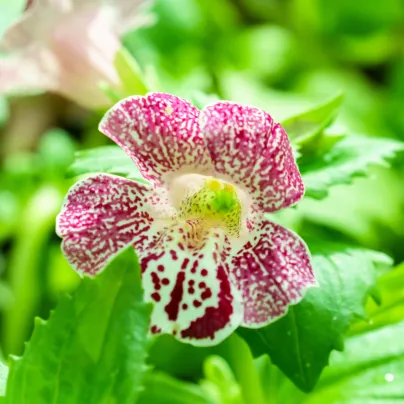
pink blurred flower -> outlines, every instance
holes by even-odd
[[[300,301],[307,287],[316,285],[306,245],[296,234],[266,219],[264,215],[292,205],[303,197],[304,188],[286,133],[280,124],[276,124],[267,113],[259,109],[222,101],[200,110],[184,100],[165,93],[151,93],[144,97],[128,97],[117,104],[104,116],[99,129],[124,149],[150,183],[146,185],[113,175],[99,174],[80,181],[71,188],[57,220],[57,232],[63,238],[62,249],[70,264],[80,273],[94,274],[102,270],[117,253],[128,245],[134,245],[139,257],[146,300],[155,303],[150,326],[153,333],[169,333],[186,342],[201,346],[216,344],[225,338],[240,325],[252,328],[262,327],[285,314],[289,305]]]
[[[114,89],[120,89],[120,81],[113,64],[117,52],[121,46],[119,35],[129,28],[134,28],[147,22],[149,17],[138,10],[146,3],[142,0],[34,0],[27,4],[27,9],[19,21],[8,29],[0,43],[0,50],[6,53],[6,57],[2,57],[0,68],[0,93],[7,94],[46,91],[57,92],[87,108],[95,108],[112,104],[99,86],[99,82],[105,82]]]

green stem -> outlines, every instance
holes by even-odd
[[[9,283],[14,297],[14,302],[4,313],[3,349],[5,354],[20,354],[23,346],[23,342],[28,338],[31,327],[44,287],[41,283],[40,274],[40,267],[43,251],[50,234],[54,230],[55,217],[62,203],[62,195],[56,187],[49,185],[42,185],[31,198],[23,210],[16,236],[15,242],[11,251],[7,271]]]
[[[265,401],[259,377],[255,369],[252,355],[250,349],[243,339],[233,332],[233,335],[224,342],[223,347],[224,350],[223,355],[228,362],[232,369],[238,382],[242,389],[242,392],[245,403],[265,404]]]

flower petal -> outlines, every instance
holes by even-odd
[[[227,102],[219,102],[205,108],[201,114],[201,125],[216,172],[225,180],[242,187],[254,200],[259,210],[266,212],[272,212],[289,206],[300,200],[304,193],[304,186],[293,156],[291,146],[285,131],[280,124],[275,124],[270,115],[260,109]]]
[[[108,9],[92,2],[84,2],[80,10],[78,5],[76,10],[64,15],[62,20],[53,27],[52,34],[48,41],[49,49],[57,60],[58,91],[66,97],[85,107],[93,109],[111,106],[111,101],[100,87],[99,83],[107,83],[111,89],[119,90],[120,86],[119,78],[113,63],[121,44],[118,36],[114,29],[114,20]]]
[[[198,121],[199,117],[199,110],[188,102],[175,96],[162,93],[150,93],[144,97],[136,96],[127,98],[121,101],[108,111],[101,122],[99,129],[123,148],[139,167],[144,177],[155,183],[163,183],[171,173],[180,171],[185,174],[190,173],[211,173],[211,164],[200,130]]]
[[[298,303],[302,298],[307,288],[317,285],[310,262],[310,255],[304,242],[295,234],[289,230],[277,224],[264,220],[260,225],[254,244],[248,243],[232,260],[230,268],[232,279],[238,286],[242,292],[244,305],[244,315],[243,326],[250,328],[257,328],[268,324],[286,313],[289,305]]]
[[[121,35],[122,35],[131,30],[150,25],[154,23],[156,19],[155,15],[149,10],[153,4],[153,0],[108,0],[107,2],[113,9],[117,11],[117,29]],[[82,0],[74,0],[77,2]]]
[[[34,46],[26,50],[7,57],[1,58],[0,79],[0,94],[29,94],[49,90],[53,90],[56,86],[56,80],[53,74],[54,61],[46,49]]]
[[[17,22],[6,31],[0,43],[0,50],[6,52],[11,59],[20,58],[20,64],[15,72],[8,70],[12,80],[8,80],[4,73],[0,77],[0,87],[9,93],[32,88],[55,91],[87,108],[97,108],[111,105],[111,101],[100,87],[99,83],[107,83],[112,90],[120,90],[119,76],[112,64],[121,45],[116,28],[120,19],[112,6],[107,8],[101,0],[78,2],[74,4],[69,0],[36,0]],[[39,77],[36,84],[34,76]]]
[[[147,204],[150,190],[146,185],[115,176],[103,174],[99,174],[80,181],[71,188],[66,198],[61,212],[57,218],[57,232],[59,236],[63,237],[62,250],[68,261],[78,272],[86,273],[92,275],[102,270],[115,255],[130,244],[141,245],[149,241],[147,231],[151,228],[152,219],[149,213]]]
[[[178,339],[196,346],[208,346],[218,344],[239,326],[242,320],[243,313],[240,295],[235,286],[230,283],[225,265],[221,260],[220,247],[223,238],[220,234],[211,233],[200,249],[192,249],[187,247],[187,224],[173,226],[159,242],[154,242],[147,251],[141,252],[139,256],[143,272],[143,285],[145,292],[145,300],[154,303],[151,322],[151,332],[156,333],[168,333],[173,335]],[[180,235],[185,235],[184,240],[180,241]]]

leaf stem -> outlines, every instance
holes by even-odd
[[[235,375],[237,380],[241,387],[245,403],[265,404],[264,396],[259,377],[254,366],[253,357],[249,348],[245,341],[236,334],[234,332],[233,335],[226,340],[223,344],[223,357],[225,357],[230,365]]]
[[[23,341],[27,338],[36,309],[44,287],[41,283],[39,274],[43,248],[54,226],[55,216],[62,203],[62,195],[56,187],[51,185],[42,185],[28,202],[24,209],[17,232],[15,242],[10,254],[9,264],[7,269],[8,279],[15,301],[4,313],[3,349],[5,354],[20,354],[23,346]]]

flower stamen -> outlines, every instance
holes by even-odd
[[[210,178],[205,180],[202,188],[198,191],[187,197],[181,202],[178,214],[176,219],[188,221],[197,221],[193,224],[198,228],[194,231],[195,241],[203,239],[203,235],[212,228],[219,228],[225,231],[228,236],[239,237],[241,224],[241,204],[237,195],[236,190],[232,185],[222,182],[214,178]]]

